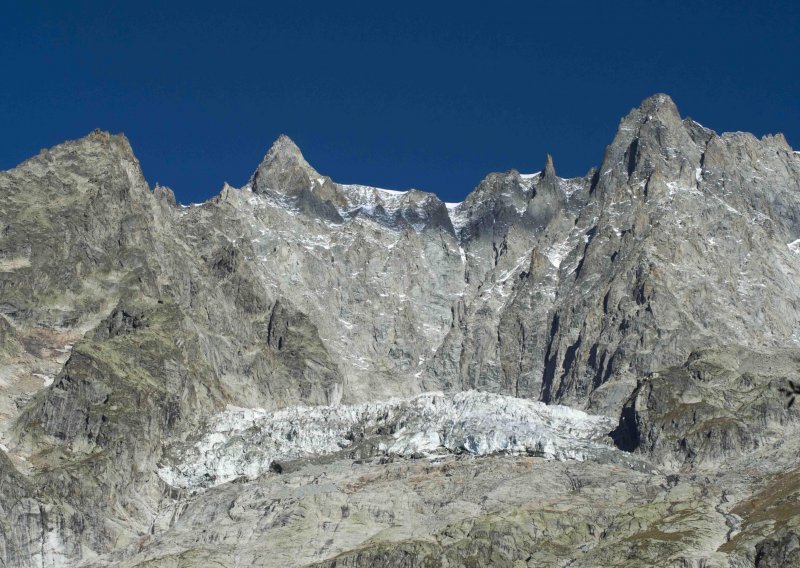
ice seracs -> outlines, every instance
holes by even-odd
[[[412,458],[439,453],[464,453],[486,455],[502,452],[534,455],[557,460],[583,460],[610,450],[606,438],[616,423],[611,419],[560,406],[549,406],[540,402],[475,391],[467,391],[449,395],[438,393],[425,393],[412,398],[353,405],[307,407],[297,406],[271,412],[259,409],[229,408],[213,417],[201,439],[189,446],[174,446],[168,453],[175,463],[159,468],[159,476],[171,486],[183,488],[202,488],[221,484],[240,477],[254,478],[268,471],[274,462],[327,455],[363,442],[372,454]]]

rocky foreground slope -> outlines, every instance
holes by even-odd
[[[718,134],[679,114],[669,97],[656,94],[624,118],[600,165],[582,178],[560,179],[549,156],[541,173],[490,173],[462,203],[446,204],[430,193],[339,184],[315,171],[288,137],[278,139],[248,182],[199,205],[181,206],[167,187],[149,188],[125,137],[98,132],[44,151],[0,177],[0,566],[739,566],[800,566],[800,420],[779,389],[800,372],[800,158],[780,135]]]

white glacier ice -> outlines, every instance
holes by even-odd
[[[326,455],[351,447],[363,439],[379,454],[409,458],[447,452],[486,455],[500,452],[529,454],[557,460],[583,460],[602,451],[610,451],[606,437],[616,424],[608,417],[590,415],[576,409],[507,396],[467,390],[450,396],[440,393],[425,393],[412,398],[354,405],[303,407],[290,407],[275,411],[229,407],[211,419],[208,430],[193,444],[169,449],[174,464],[161,467],[158,473],[165,482],[174,487],[199,488],[217,485],[242,477],[253,479],[268,471],[273,462]]]

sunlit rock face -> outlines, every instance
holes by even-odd
[[[340,184],[315,170],[288,136],[276,141],[243,188],[228,187],[204,204],[180,205],[169,187],[150,188],[126,138],[101,132],[44,151],[0,176],[0,558],[6,566],[199,565],[247,566],[614,565],[753,566],[768,560],[790,565],[798,562],[797,407],[780,390],[800,369],[800,158],[780,135],[718,134],[679,114],[670,97],[655,94],[625,116],[601,160],[585,177],[562,179],[549,155],[540,173],[492,172],[460,203],[444,203],[432,193]]]

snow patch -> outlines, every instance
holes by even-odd
[[[556,268],[559,268],[564,258],[565,258],[572,248],[569,239],[565,239],[563,242],[553,245],[547,250],[546,255],[551,264]]]
[[[395,209],[399,207],[404,196],[408,195],[408,191],[401,191],[391,190],[355,184],[339,185],[340,189],[350,203],[352,207],[356,207],[373,208],[380,205],[388,209]]]
[[[462,228],[466,226],[468,220],[466,211],[462,201],[458,203],[445,203],[450,220],[453,227],[457,234]]]
[[[559,178],[559,186],[567,198],[568,199],[583,187],[583,183],[582,180],[571,180]]]
[[[54,380],[54,377],[52,376],[47,375],[38,373],[32,373],[32,376],[34,376],[43,380],[43,387],[47,387],[53,384]]]

